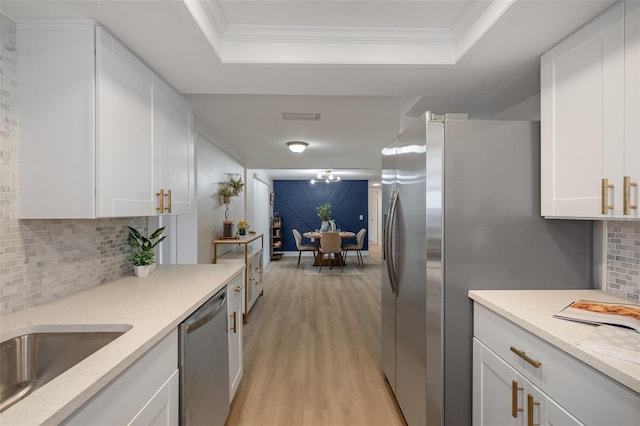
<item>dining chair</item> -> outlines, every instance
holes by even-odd
[[[302,244],[302,236],[300,232],[296,229],[293,229],[294,239],[295,237],[296,246],[299,252],[298,262],[297,264],[297,268],[298,270],[301,258],[301,253],[304,251],[312,251],[315,258],[315,255],[317,248],[315,245],[309,244]]]
[[[346,265],[346,259],[348,251],[355,251],[357,258],[359,264],[364,268],[364,263],[362,257],[361,251],[363,247],[366,233],[366,228],[361,228],[356,235],[356,244],[346,244],[341,247],[344,253],[344,262]]]
[[[331,258],[331,254],[333,254],[337,264],[338,264],[343,272],[343,263],[341,257],[342,248],[341,245],[341,238],[338,232],[324,232],[320,240],[320,244],[319,249],[321,254],[320,259],[319,272],[321,272],[325,254],[329,254],[329,261],[330,269],[332,269]]]
[[[364,237],[368,231],[363,227],[356,235],[356,244],[345,244],[342,246],[342,250],[344,253],[344,263],[347,264],[347,253],[351,251],[356,251],[356,259],[358,260],[358,264],[364,268],[364,261],[362,258],[362,248],[364,245]]]

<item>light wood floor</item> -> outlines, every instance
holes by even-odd
[[[381,371],[380,314],[381,303],[380,282],[380,246],[373,246],[364,258],[365,266],[360,275],[340,276],[304,276],[302,263],[311,263],[311,258],[303,258],[300,269],[296,269],[297,257],[286,257],[281,261],[272,261],[264,271],[264,294],[254,305],[245,328],[244,375],[232,406],[227,425],[278,425],[361,426],[380,425],[405,425]],[[355,265],[355,257],[350,257],[351,263]]]

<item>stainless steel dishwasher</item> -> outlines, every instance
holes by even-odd
[[[180,425],[185,426],[219,425],[223,426],[229,413],[230,402],[229,395],[229,377],[227,319],[227,291],[226,287],[214,295],[179,326],[180,410]]]

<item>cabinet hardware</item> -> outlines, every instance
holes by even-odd
[[[602,180],[602,214],[605,215],[608,213],[608,210],[613,210],[614,206],[609,204],[609,190],[614,189],[614,185],[608,183],[608,179],[604,178]]]
[[[164,209],[167,213],[171,213],[172,211],[172,203],[171,190],[166,190],[168,191],[164,194],[167,196],[167,207],[164,208]]]
[[[164,190],[160,188],[160,192],[156,193],[155,195],[159,197],[159,207],[156,208],[156,211],[160,213],[161,215],[164,211],[164,195],[165,197]]]
[[[234,288],[234,292],[240,292],[241,290],[241,286],[238,286]]]
[[[237,323],[236,319],[237,315],[237,312],[234,311],[230,316],[233,320],[233,325],[231,329],[234,332],[232,333],[236,333],[236,329]]]
[[[637,182],[631,182],[631,176],[624,176],[624,185],[623,208],[623,215],[631,215],[631,209],[637,209],[637,205],[631,205],[631,187],[636,187],[638,186]]]
[[[517,381],[513,380],[512,383],[512,416],[513,418],[517,418],[518,414],[518,412],[523,412],[523,408],[518,408],[518,391],[523,390],[523,387],[519,387]]]
[[[528,356],[527,356],[525,351],[512,346],[511,345],[510,350],[516,354],[528,363],[536,368],[538,368],[542,365],[541,361],[534,360]]]
[[[540,402],[534,400],[534,399],[533,395],[529,394],[527,396],[527,426],[538,426],[541,424],[539,423],[534,423],[534,406],[540,406]]]

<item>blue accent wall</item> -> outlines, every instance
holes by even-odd
[[[345,180],[335,183],[317,182],[313,184],[308,180],[274,180],[273,185],[275,195],[274,206],[274,212],[278,212],[282,220],[283,247],[285,251],[297,251],[292,231],[297,228],[302,234],[320,228],[321,222],[317,215],[315,208],[327,202],[331,204],[332,211],[331,218],[336,222],[336,227],[344,231],[352,231],[356,233],[363,228],[367,229],[368,236],[368,180]],[[368,250],[368,237],[365,237],[363,250]],[[350,243],[355,243],[355,239],[343,241]],[[303,239],[308,244],[309,240]],[[359,219],[362,214],[363,220]]]

